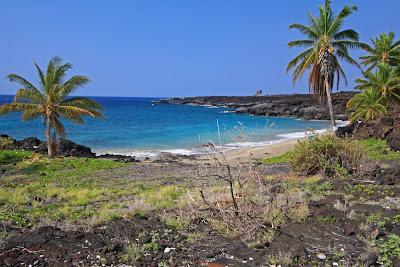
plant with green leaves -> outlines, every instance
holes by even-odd
[[[385,103],[389,105],[389,102],[400,102],[400,77],[398,73],[395,68],[391,67],[387,64],[378,64],[376,72],[369,71],[365,71],[364,78],[355,79],[357,84],[355,88],[361,90],[372,89],[378,92],[382,97]]]
[[[356,60],[351,57],[348,50],[351,48],[364,48],[365,44],[359,42],[359,35],[354,29],[343,29],[343,25],[347,17],[357,10],[357,6],[344,6],[338,14],[335,14],[332,9],[330,0],[326,0],[324,5],[319,6],[319,14],[316,18],[309,12],[308,14],[309,24],[305,25],[296,23],[289,26],[290,29],[296,29],[305,35],[305,39],[292,41],[288,43],[289,48],[296,47],[303,47],[307,48],[288,63],[287,71],[293,70],[293,80],[294,82],[301,78],[306,71],[310,69],[309,78],[309,88],[311,93],[319,98],[321,101],[326,99],[330,113],[333,129],[335,126],[335,122],[331,94],[335,79],[338,87],[340,79],[343,78],[347,85],[347,78],[339,62],[340,59],[354,66],[360,67]]]
[[[16,74],[11,74],[7,76],[10,82],[16,82],[23,87],[17,91],[12,103],[6,104],[0,106],[0,115],[7,114],[13,112],[22,112],[22,119],[25,121],[42,118],[45,128],[45,135],[47,140],[48,154],[51,158],[57,154],[57,137],[64,138],[67,134],[61,119],[63,118],[79,124],[84,124],[83,116],[98,117],[102,117],[101,111],[102,107],[100,104],[86,97],[69,97],[69,95],[89,82],[89,78],[85,76],[76,75],[65,81],[64,80],[67,71],[73,67],[70,63],[62,64],[61,58],[55,57],[49,61],[46,72],[43,72],[41,68],[35,63],[36,68],[40,79],[40,87],[36,87],[26,79]]]
[[[394,32],[384,33],[379,35],[376,39],[371,39],[372,46],[366,45],[364,49],[370,54],[360,57],[363,65],[367,66],[369,71],[376,67],[380,64],[387,64],[393,67],[397,67],[400,66],[400,40],[395,42],[395,36]]]
[[[364,157],[364,151],[360,143],[354,140],[339,138],[333,135],[320,135],[311,140],[299,140],[298,143],[291,152],[290,163],[294,171],[302,174],[309,175],[320,173],[328,177],[344,177],[351,172],[356,171],[360,163]]]
[[[375,120],[381,117],[387,113],[387,109],[386,104],[382,96],[378,91],[371,88],[368,88],[361,93],[356,95],[351,99],[347,102],[347,108],[353,112],[349,115],[350,122],[355,122],[361,120],[367,121],[371,120]]]
[[[393,263],[391,258],[395,258],[400,261],[400,236],[399,236],[395,234],[391,234],[387,237],[386,241],[385,239],[381,239],[377,240],[376,244],[378,249],[379,255],[378,262],[384,266],[393,266]]]

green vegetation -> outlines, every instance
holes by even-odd
[[[393,31],[388,34],[384,33],[380,34],[378,38],[374,39],[371,39],[372,47],[367,45],[364,49],[370,54],[365,56],[360,57],[363,65],[368,66],[368,72],[374,68],[379,64],[388,64],[393,67],[396,67],[400,65],[400,41],[395,41],[395,35]]]
[[[378,262],[384,266],[392,266],[392,262],[391,257],[394,257],[400,260],[400,236],[399,236],[395,234],[391,234],[385,239],[378,239],[376,243],[376,244],[378,248],[379,256]]]
[[[135,243],[130,243],[125,250],[124,254],[121,257],[122,261],[126,263],[133,263],[137,261],[147,253],[150,252],[156,252],[160,250],[161,248],[159,244],[158,245],[159,239],[158,233],[152,232],[150,233],[151,239],[151,241],[142,245]]]
[[[0,164],[15,164],[22,161],[27,158],[31,157],[33,154],[32,152],[15,150],[0,150]]]
[[[362,91],[362,93],[355,95],[347,104],[347,108],[352,111],[350,118],[351,121],[356,121],[363,119],[366,121],[378,119],[387,113],[387,109],[390,103],[400,102],[400,77],[397,69],[389,66],[388,64],[378,64],[375,72],[367,71],[364,74],[364,79],[356,79],[357,84],[356,88]]]
[[[366,139],[358,141],[362,144],[362,145],[366,154],[367,158],[373,160],[399,160],[400,162],[400,153],[397,152],[391,149],[388,145],[386,140],[377,139],[369,138],[371,139]]]
[[[363,93],[358,94],[348,101],[347,108],[352,111],[349,118],[351,122],[356,122],[363,118],[366,121],[378,119],[387,113],[387,107],[383,100],[381,94],[377,91],[371,88],[369,88],[362,92]]]
[[[0,190],[0,220],[23,226],[28,226],[50,221],[80,221],[95,224],[134,214],[142,214],[152,209],[164,209],[174,207],[182,192],[177,186],[145,185],[129,179],[115,179],[107,174],[102,175],[102,171],[120,167],[125,164],[108,160],[81,158],[54,158],[50,159],[31,152],[2,150],[0,154],[0,160],[8,174],[2,178]]]
[[[7,75],[10,82],[15,82],[22,86],[17,92],[12,103],[6,104],[0,106],[0,116],[12,112],[22,112],[22,119],[25,121],[41,118],[45,125],[45,130],[48,147],[48,153],[51,158],[56,155],[57,141],[57,136],[62,138],[66,136],[66,132],[61,120],[63,118],[79,124],[84,123],[82,116],[102,117],[101,111],[101,105],[96,102],[85,97],[69,97],[76,89],[87,84],[90,80],[86,77],[77,75],[64,82],[64,78],[68,70],[72,68],[72,64],[67,63],[63,65],[58,57],[54,57],[49,62],[46,73],[45,74],[35,62],[35,64],[40,80],[40,90],[26,79],[16,74]]]
[[[13,140],[11,138],[5,137],[0,137],[0,149],[3,150],[12,149],[13,147]]]
[[[358,33],[352,29],[343,29],[344,20],[358,9],[356,6],[346,6],[336,15],[332,9],[330,0],[325,0],[325,3],[319,7],[319,15],[315,18],[309,11],[308,15],[309,21],[308,25],[298,24],[293,24],[288,27],[291,29],[296,29],[306,37],[302,40],[292,41],[288,43],[289,48],[296,47],[304,47],[307,49],[291,60],[287,67],[287,72],[294,68],[293,75],[293,81],[299,80],[307,70],[311,70],[309,76],[309,87],[313,94],[321,99],[327,99],[329,109],[333,126],[335,125],[331,93],[335,78],[337,82],[338,87],[340,78],[342,78],[347,82],[346,76],[338,60],[343,60],[348,63],[359,67],[359,65],[349,54],[348,49],[357,48],[364,48],[365,44],[360,43]]]
[[[364,72],[364,79],[356,79],[356,89],[363,91],[368,89],[372,89],[378,92],[381,96],[383,103],[387,104],[391,101],[396,102],[400,101],[399,89],[400,91],[400,77],[397,70],[391,67],[387,64],[379,64],[375,72],[369,71]]]
[[[373,47],[366,45],[365,50],[370,54],[360,58],[363,64],[369,68],[363,73],[364,79],[356,79],[357,84],[356,88],[362,91],[360,94],[355,96],[348,102],[347,107],[352,113],[350,117],[351,121],[357,121],[361,119],[366,121],[378,119],[386,113],[390,103],[400,103],[400,77],[399,73],[400,53],[400,41],[394,41],[395,34],[391,31],[389,34],[383,33],[377,38],[372,41]]]
[[[291,157],[291,153],[290,152],[286,152],[286,153],[277,156],[266,158],[261,160],[261,163],[268,164],[283,163],[288,163]]]
[[[361,193],[362,195],[369,196],[376,195],[384,197],[385,196],[389,196],[393,195],[393,192],[392,192],[387,188],[383,186],[379,185],[369,184],[356,184],[347,188],[347,192],[350,194],[357,193]]]
[[[311,140],[300,140],[293,150],[290,162],[294,170],[297,172],[308,175],[320,172],[328,176],[345,176],[349,170],[356,169],[360,160],[363,158],[363,150],[359,142],[348,139],[341,139],[331,135],[324,135],[322,136],[317,136]]]
[[[294,149],[281,155],[261,160],[260,162],[264,164],[286,163],[290,163],[295,171],[308,175],[320,172],[326,174],[344,177],[348,174],[347,168],[352,168],[356,169],[358,162],[364,158],[372,160],[400,160],[400,154],[389,147],[386,140],[376,139],[373,138],[361,140],[342,139],[329,135],[322,135],[310,140],[300,140]]]

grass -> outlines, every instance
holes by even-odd
[[[399,160],[400,162],[400,153],[393,150],[389,147],[386,140],[384,140],[369,138],[371,139],[359,140],[362,145],[365,151],[367,158],[373,160]]]
[[[289,162],[291,157],[291,153],[290,152],[286,152],[286,153],[276,156],[267,158],[261,160],[261,163],[266,164],[270,164],[285,163]]]
[[[144,214],[150,210],[173,208],[177,203],[183,190],[176,186],[147,185],[130,179],[112,177],[112,169],[121,167],[126,164],[109,160],[89,158],[59,158],[51,159],[35,153],[15,150],[0,150],[0,162],[7,174],[0,179],[0,220],[24,227],[51,221],[56,222],[73,222],[78,221],[98,224],[107,221],[136,214]]]
[[[4,150],[0,151],[0,164],[17,164],[17,163],[22,161],[27,158],[31,157],[34,154],[31,152],[26,151],[10,150]]]

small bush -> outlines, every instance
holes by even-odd
[[[342,177],[355,170],[362,159],[364,154],[363,148],[359,142],[348,139],[341,139],[331,135],[324,135],[322,136],[317,136],[311,140],[300,140],[298,144],[295,147],[291,154],[290,162],[294,170],[305,175],[311,175],[320,172],[329,177],[336,176]]]
[[[15,140],[12,139],[8,137],[0,137],[0,149],[3,150],[10,149],[14,149],[15,145],[14,146]]]
[[[15,164],[31,157],[33,154],[32,152],[13,150],[2,150],[4,151],[0,151],[0,164]]]

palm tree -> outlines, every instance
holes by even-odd
[[[373,47],[366,45],[365,50],[370,54],[365,56],[360,57],[363,65],[368,66],[368,72],[374,68],[378,66],[377,65],[381,63],[386,64],[397,67],[400,65],[400,41],[395,41],[395,35],[393,31],[388,34],[384,33],[380,34],[378,38],[371,40]]]
[[[22,112],[22,119],[26,121],[38,118],[42,118],[45,128],[45,134],[47,141],[48,151],[48,155],[53,158],[56,154],[57,136],[64,138],[66,136],[66,132],[61,120],[63,118],[79,124],[84,123],[83,116],[102,117],[101,109],[101,105],[96,102],[85,97],[67,97],[78,88],[85,85],[90,81],[86,76],[73,76],[68,80],[64,82],[64,78],[68,70],[72,68],[70,63],[62,64],[61,59],[57,57],[53,57],[49,62],[46,73],[45,74],[35,62],[35,64],[40,80],[40,87],[38,88],[24,78],[15,74],[11,74],[7,76],[10,82],[15,82],[23,86],[17,92],[11,104],[5,104],[0,106],[0,115],[6,114],[12,112]]]
[[[400,103],[400,76],[395,68],[391,67],[387,64],[381,64],[381,63],[377,65],[377,70],[374,72],[370,71],[366,71],[363,78],[356,79],[356,89],[365,90],[370,88],[378,92],[387,106],[389,102],[396,103]]]
[[[353,111],[349,118],[352,123],[361,119],[366,121],[378,119],[383,115],[387,113],[387,109],[385,101],[379,91],[372,88],[368,88],[361,93],[356,95],[348,101],[347,106],[348,109]]]
[[[303,47],[307,48],[288,63],[287,72],[293,69],[293,83],[301,78],[306,71],[310,69],[309,78],[309,91],[321,101],[327,100],[328,107],[330,112],[332,127],[335,128],[335,122],[331,94],[335,78],[338,89],[341,76],[347,85],[347,78],[339,62],[339,59],[358,67],[360,65],[349,55],[348,48],[363,48],[364,44],[360,43],[358,33],[352,29],[343,30],[343,24],[345,19],[355,11],[357,10],[356,6],[345,6],[337,15],[331,10],[331,0],[325,0],[325,4],[319,6],[319,17],[315,17],[308,11],[309,25],[297,24],[293,24],[288,27],[291,29],[296,29],[305,35],[305,39],[292,41],[288,43],[289,48],[296,47]]]

